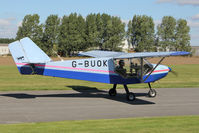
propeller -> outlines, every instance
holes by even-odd
[[[172,70],[173,71],[170,71],[173,75],[178,76],[178,73],[177,72]]]
[[[177,72],[173,70],[169,67],[169,73],[170,71],[173,75],[178,76],[178,73]]]

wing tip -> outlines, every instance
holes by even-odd
[[[192,53],[189,52],[183,51],[176,51],[178,52],[171,53],[171,57],[172,56],[184,55],[188,55]]]

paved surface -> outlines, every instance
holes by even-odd
[[[32,122],[59,121],[66,120],[73,120],[96,119],[125,118],[130,117],[149,117],[154,116],[187,115],[199,115],[199,88],[169,88],[157,89],[158,95],[154,98],[150,98],[145,96],[148,90],[142,89],[135,89],[130,91],[134,91],[138,98],[135,101],[131,102],[126,101],[124,90],[118,90],[119,94],[115,97],[110,97],[107,95],[107,91],[99,90],[95,88],[87,90],[82,90],[80,86],[72,86],[74,90],[64,91],[36,91],[4,92],[0,92],[0,123],[9,123]]]

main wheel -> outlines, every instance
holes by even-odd
[[[112,96],[116,96],[117,94],[117,93],[116,89],[113,89],[113,88],[109,90],[109,95]]]
[[[155,97],[157,93],[155,89],[150,89],[148,93],[148,96],[151,97]]]
[[[131,92],[127,94],[127,100],[130,101],[134,101],[135,100],[135,96],[134,93]]]

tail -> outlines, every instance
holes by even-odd
[[[51,61],[51,59],[29,38],[27,37],[26,37],[22,39],[9,44],[9,49],[14,60],[15,64],[16,64],[18,69],[21,74],[31,74],[36,73],[41,74],[41,70],[37,69],[36,70],[36,65],[39,64],[44,64]]]

